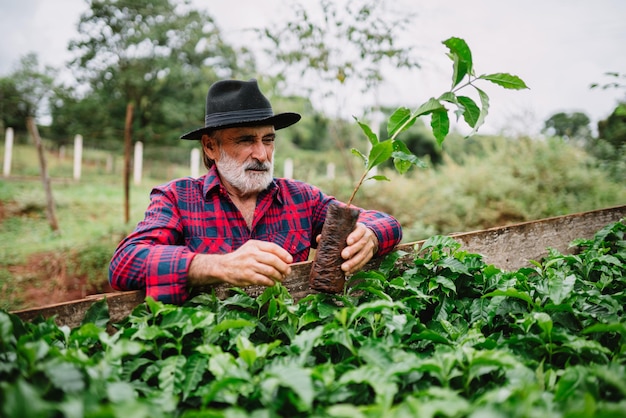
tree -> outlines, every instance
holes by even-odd
[[[60,100],[57,110],[64,106],[101,109],[85,121],[93,133],[121,138],[126,105],[133,102],[135,110],[134,132],[137,139],[166,142],[203,122],[203,114],[198,103],[203,103],[208,86],[219,78],[234,75],[239,67],[246,71],[255,66],[247,51],[236,51],[225,43],[213,19],[206,13],[193,9],[188,0],[129,1],[125,0],[89,0],[90,10],[81,16],[78,26],[80,37],[70,43],[69,48],[79,56],[73,63],[81,81],[88,82],[91,91],[89,100],[73,102],[66,97]]]
[[[589,126],[590,120],[588,116],[581,112],[576,112],[570,113],[560,112],[553,115],[544,122],[544,127],[542,131],[551,135],[562,137],[566,139],[573,140],[579,139],[584,141],[585,143],[589,141],[591,137],[591,131]]]
[[[37,54],[31,53],[21,58],[16,70],[7,77],[0,79],[0,116],[5,127],[11,126],[17,131],[26,131],[26,121],[27,117],[40,118],[47,116],[49,109],[49,101],[53,96],[54,88],[54,81],[57,71],[49,66],[40,66]]]
[[[404,13],[398,18],[387,11],[389,2],[377,0],[353,0],[343,1],[320,0],[308,3],[308,7],[297,1],[292,3],[293,17],[261,30],[270,45],[266,50],[275,66],[276,75],[289,82],[291,89],[296,85],[303,90],[295,93],[319,99],[330,98],[335,103],[337,110],[334,114],[340,116],[344,107],[345,95],[360,91],[375,90],[383,80],[383,65],[390,65],[396,68],[416,68],[418,64],[412,57],[412,48],[398,46],[399,33],[406,27],[409,17]],[[351,159],[337,125],[331,125],[329,131],[335,146],[342,152],[349,177],[354,178],[350,163]],[[376,107],[379,103],[370,103],[369,107]],[[318,6],[319,10],[309,11]],[[291,83],[291,79],[299,81]]]
[[[599,137],[603,139],[613,146],[616,150],[621,147],[626,147],[626,103],[620,103],[607,119],[600,121],[598,124]]]
[[[388,2],[375,0],[338,1],[322,0],[315,3],[321,9],[310,13],[311,3],[308,8],[298,2],[293,3],[294,18],[264,29],[263,34],[270,44],[266,51],[278,64],[277,73],[286,76],[293,75],[299,79],[309,79],[307,87],[311,91],[321,92],[323,96],[338,96],[337,88],[350,83],[361,91],[371,90],[380,84],[383,79],[382,65],[387,64],[399,68],[415,68],[419,65],[412,57],[412,48],[398,46],[399,33],[407,26],[409,16],[402,14],[400,18],[387,12]]]
[[[19,92],[14,79],[10,77],[0,78],[0,130],[3,131],[8,127],[13,127],[14,129],[23,128],[24,124],[24,121],[28,114],[27,109],[22,109],[20,105],[21,99]]]
[[[626,146],[626,101],[622,101],[607,119],[600,121],[598,124],[599,137],[607,142],[616,149]],[[626,74],[621,74],[617,72],[608,72],[604,74],[613,80],[603,85],[597,83],[591,84],[591,88],[614,89],[626,89]]]

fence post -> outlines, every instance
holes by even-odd
[[[4,177],[9,177],[11,170],[11,165],[13,144],[13,140],[14,134],[13,128],[9,127],[6,129],[5,142],[5,153],[4,158],[3,173]]]
[[[140,140],[135,143],[134,156],[134,185],[141,185],[142,174],[143,158],[143,144]]]
[[[326,169],[326,175],[327,179],[332,180],[335,178],[335,164],[333,163],[328,163]]]
[[[289,158],[285,159],[284,164],[283,177],[289,179],[293,178],[293,171],[294,167],[292,158]]]
[[[200,156],[200,152],[199,149],[195,148],[191,150],[191,165],[190,169],[191,173],[191,177],[195,178],[199,177]]]
[[[112,153],[108,153],[106,159],[106,165],[105,169],[106,173],[110,174],[113,173],[114,169],[114,157]]]
[[[80,180],[81,176],[82,157],[83,147],[83,138],[81,134],[76,134],[74,140],[74,159],[73,176],[74,180]]]

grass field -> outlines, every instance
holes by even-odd
[[[39,173],[34,146],[20,145],[14,149],[11,178],[0,180],[0,308],[17,309],[56,302],[68,294],[56,291],[64,287],[81,287],[71,296],[104,290],[109,259],[117,243],[142,218],[151,188],[172,178],[190,175],[188,166],[152,158],[144,162],[145,177],[140,185],[132,185],[130,193],[130,222],[124,223],[124,199],[121,157],[103,151],[85,150],[81,181],[72,180],[72,154],[63,156],[51,151],[47,157],[60,232],[51,232],[46,216],[45,196]],[[404,243],[439,234],[467,231],[618,205],[626,203],[626,184],[610,178],[593,159],[581,150],[559,140],[509,140],[501,138],[482,138],[478,141],[451,138],[446,144],[445,164],[434,168],[414,170],[402,178],[391,171],[383,171],[392,182],[369,182],[360,192],[355,202],[359,206],[386,211],[399,219],[404,229]],[[334,154],[308,153],[291,149],[281,151],[279,147],[276,156],[276,175],[282,175],[282,163],[287,156],[294,159],[294,177],[317,185],[326,192],[344,200],[349,197],[353,183],[347,177],[340,157]],[[325,164],[329,160],[337,165],[337,175],[333,180],[326,177]]]

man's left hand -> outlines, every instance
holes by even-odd
[[[346,260],[341,267],[346,274],[352,274],[360,270],[378,251],[378,240],[374,232],[361,223],[357,223],[355,228],[346,239],[347,243],[347,247],[343,249],[341,256]]]

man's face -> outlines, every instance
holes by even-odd
[[[273,159],[275,131],[273,126],[261,126],[259,127],[240,127],[224,129],[216,132],[213,138],[208,139],[212,149],[205,145],[205,152],[210,152],[210,156],[215,162],[218,171],[223,180],[243,195],[257,193],[267,188],[273,179]]]

